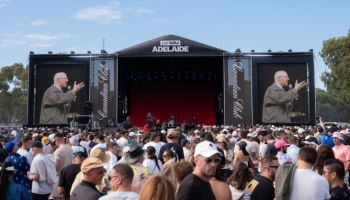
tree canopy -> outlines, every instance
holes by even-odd
[[[22,124],[26,123],[27,119],[27,105],[28,83],[28,68],[25,68],[21,63],[16,63],[10,66],[5,66],[0,69],[0,123],[4,123],[8,125]]]
[[[350,105],[344,101],[344,100],[325,91],[320,89],[316,89],[316,115],[321,117],[327,121],[340,122],[349,122],[350,118]]]
[[[320,54],[324,61],[327,66],[328,66],[329,70],[322,73],[321,80],[324,82],[328,92],[333,95],[337,96],[344,100],[345,102],[350,103],[350,42],[350,30],[348,35],[343,37],[333,38],[327,40],[323,42],[323,47]]]

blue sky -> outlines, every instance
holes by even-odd
[[[269,48],[273,51],[286,51],[291,48],[295,51],[307,51],[314,48],[316,76],[317,77],[327,68],[318,54],[324,40],[334,37],[339,37],[347,35],[350,25],[350,1],[343,0],[335,1],[319,1],[313,0],[303,1],[289,0],[285,1],[271,0],[258,1],[218,0],[120,0],[112,1],[96,0],[0,0],[0,67],[12,64],[16,62],[27,64],[29,52],[44,53],[51,51],[55,53],[75,51],[77,53],[85,53],[89,50],[98,54],[102,48],[102,41],[105,37],[105,49],[110,53],[163,35],[174,34],[194,40],[229,51],[234,51],[237,47],[248,53],[252,48],[257,52],[266,52]],[[324,88],[323,83],[317,78],[316,87]]]

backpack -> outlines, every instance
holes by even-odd
[[[294,174],[296,168],[294,164],[290,163],[286,163],[282,165],[277,169],[275,180],[275,199],[278,200],[288,200],[290,196],[290,193],[293,182]]]

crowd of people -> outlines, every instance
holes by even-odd
[[[350,129],[335,126],[327,127],[322,123],[317,126],[284,126],[262,125],[213,126],[199,125],[187,130],[178,127],[152,131],[147,131],[131,126],[126,128],[84,131],[65,128],[39,128],[1,129],[0,138],[0,200],[55,199],[88,200],[130,199],[151,200],[191,200],[195,199],[206,200],[218,199],[223,200],[249,199],[256,200],[286,200],[320,200],[324,199],[349,200],[350,142]]]

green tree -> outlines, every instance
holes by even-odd
[[[350,105],[347,103],[342,99],[341,98],[331,94],[330,93],[320,89],[316,89],[316,115],[318,116],[322,116],[322,118],[326,121],[345,122],[349,122],[350,118]]]
[[[28,84],[28,68],[24,68],[23,64],[16,63],[10,66],[5,66],[0,69],[0,123],[11,124],[21,124],[26,123],[27,115],[27,106]]]
[[[326,65],[328,66],[329,70],[322,73],[321,80],[324,82],[328,92],[333,95],[339,97],[345,101],[345,102],[350,103],[350,42],[350,30],[348,35],[343,37],[329,39],[323,42],[323,47],[320,53],[320,55],[323,59]]]

